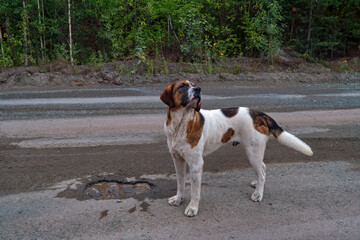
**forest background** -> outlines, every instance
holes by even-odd
[[[217,1],[212,0],[50,0],[0,0],[0,69],[19,66],[38,65],[60,61],[77,65],[94,64],[135,59],[141,63],[151,59],[176,62],[215,62],[225,58],[250,57],[262,57],[272,63],[281,49],[310,61],[319,61],[325,59],[343,58],[347,56],[358,57],[360,40],[360,0],[246,0],[242,1],[232,0]]]

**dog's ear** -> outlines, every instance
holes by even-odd
[[[199,100],[195,109],[195,111],[199,112],[201,108],[201,100]]]
[[[165,91],[161,94],[160,99],[171,108],[174,108],[175,106],[174,100],[173,97],[173,90],[175,83],[172,84],[165,89]]]

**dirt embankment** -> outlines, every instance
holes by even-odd
[[[327,64],[309,63],[300,58],[279,57],[274,65],[269,65],[264,59],[253,59],[245,58],[229,59],[213,64],[181,63],[173,63],[162,61],[151,60],[142,62],[132,61],[109,63],[101,65],[91,66],[74,66],[64,63],[57,63],[40,66],[24,67],[5,69],[0,73],[0,85],[1,89],[56,87],[107,86],[115,85],[124,86],[145,85],[155,83],[170,82],[180,79],[186,79],[197,82],[212,82],[227,81],[242,82],[245,84],[258,84],[262,82],[275,83],[347,83],[358,82],[360,78],[360,62],[358,58],[348,59],[335,61]]]

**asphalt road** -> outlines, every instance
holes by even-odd
[[[134,88],[76,89],[38,90],[4,91],[0,92],[1,101],[0,110],[4,113],[0,115],[0,120],[14,120],[52,118],[66,118],[128,114],[151,113],[164,113],[164,104],[158,99],[164,88],[164,84],[153,86]],[[360,95],[359,84],[324,84],[310,85],[306,84],[293,86],[285,85],[251,86],[234,85],[234,83],[208,83],[202,87],[204,109],[220,108],[224,106],[245,106],[269,112],[277,112],[307,110],[326,110],[356,108],[359,106],[359,100]]]
[[[360,84],[315,84],[243,86],[232,83],[210,83],[202,87],[203,101],[202,106],[207,109],[223,107],[246,106],[269,113],[284,128],[300,137],[313,148],[314,157],[307,157],[280,145],[274,139],[269,142],[265,158],[268,176],[263,202],[254,204],[250,199],[253,190],[249,184],[255,177],[242,151],[231,146],[225,146],[205,159],[204,176],[199,216],[189,219],[183,213],[189,199],[188,194],[183,205],[176,207],[167,206],[167,198],[174,194],[176,185],[172,162],[168,153],[162,128],[166,113],[165,105],[158,99],[165,86],[159,85],[135,88],[77,89],[56,89],[0,91],[0,239],[338,239],[360,239],[360,154],[359,150],[360,122]],[[126,186],[140,179],[145,182],[137,185]],[[105,191],[101,198],[97,191]],[[120,193],[112,190],[110,188],[120,189]]]

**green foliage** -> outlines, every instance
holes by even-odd
[[[281,22],[283,19],[281,9],[281,7],[277,1],[265,0],[261,1],[257,1],[253,8],[252,7],[253,12],[247,11],[244,17],[244,24],[243,28],[246,35],[246,49],[249,50],[254,48],[261,53],[266,56],[273,63],[275,57],[278,51],[281,46],[282,40],[282,26]]]
[[[102,69],[102,68],[104,64],[104,59],[102,54],[101,51],[97,51],[99,52],[93,52],[90,56],[89,61],[89,65],[92,66],[93,70],[98,71],[96,70]]]
[[[351,73],[353,70],[349,65],[347,61],[346,60],[342,62],[339,67],[339,71],[345,73]]]
[[[135,0],[72,0],[72,21],[75,63],[99,66],[105,62],[130,59],[138,61],[133,73],[144,70],[150,74],[159,71],[166,72],[167,67],[160,67],[166,70],[158,70],[158,64],[167,65],[164,59],[195,63],[188,71],[218,72],[212,64],[221,62],[223,58],[245,56],[254,57],[265,56],[272,64],[279,49],[285,47],[300,53],[310,61],[317,58],[322,59],[347,56],[360,43],[360,1],[356,0],[341,1],[337,0],[312,1],[308,0],[285,1],[281,0],[226,0],[222,1],[212,0],[164,0],[160,1],[150,0],[139,1]],[[69,61],[69,49],[67,1],[59,0],[26,0],[26,7],[22,6],[23,1],[0,0],[0,26],[2,34],[0,57],[0,67],[10,67],[24,65],[25,57],[29,59],[30,64],[40,65],[44,62]],[[206,63],[205,70],[197,67],[196,62]],[[310,40],[308,37],[311,22]],[[27,34],[27,39],[24,35],[24,28]],[[240,68],[234,72],[242,71]]]
[[[336,0],[312,1],[312,6],[310,1],[300,0],[296,0],[283,4],[283,10],[285,17],[285,21],[288,31],[285,31],[284,40],[290,48],[303,53],[307,53],[314,57],[324,58],[343,57],[347,55],[351,50],[356,49],[356,45],[360,39],[360,22],[358,16],[360,9],[360,1],[356,0],[352,0],[344,1]],[[311,23],[310,40],[308,42],[308,37],[309,23]],[[310,9],[312,9],[312,16],[310,19]]]
[[[206,49],[206,45],[205,32],[207,29],[207,21],[199,14],[199,10],[195,8],[192,8],[186,11],[183,15],[181,15],[179,19],[180,31],[179,35],[183,40],[181,46],[180,44],[180,49],[182,53],[186,60],[194,61],[205,58],[205,54],[204,50]]]

